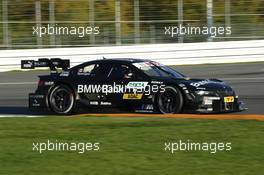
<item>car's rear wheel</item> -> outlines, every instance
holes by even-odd
[[[68,115],[66,114],[71,114],[73,110],[75,102],[74,94],[73,92],[68,86],[64,85],[59,85],[52,89],[52,90],[49,97],[49,101],[50,107],[52,111],[58,114],[63,114]]]
[[[165,87],[164,91],[159,94],[158,95],[157,102],[157,106],[160,112],[164,114],[167,114],[180,113],[183,107],[183,97],[181,91],[176,87],[168,86],[166,87]]]

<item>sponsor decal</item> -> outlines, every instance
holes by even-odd
[[[113,93],[124,93],[126,90],[125,86],[116,84],[115,83],[112,85],[106,85],[108,84],[102,85],[95,85],[91,84],[87,85],[78,85],[77,88],[77,92],[80,93],[102,93],[108,95],[106,94]]]
[[[45,97],[44,95],[34,94],[29,94],[29,106],[32,107],[38,107],[45,106]]]
[[[43,83],[45,84],[43,85],[49,86],[54,84],[54,82],[52,81],[48,81]]]
[[[78,72],[77,75],[85,76],[89,76],[90,74],[91,73],[82,72]]]
[[[152,66],[152,64],[156,66],[163,66],[163,65],[159,63],[154,61],[146,62],[151,65],[149,66]]]
[[[138,100],[142,99],[143,94],[124,94],[123,97],[123,99],[132,100]]]
[[[109,106],[113,104],[109,102],[103,102],[103,101],[100,103],[100,105]]]
[[[203,97],[203,104],[206,105],[213,105],[213,101],[216,100],[220,100],[220,97],[210,97],[207,96]]]
[[[152,104],[144,104],[141,106],[141,110],[152,110],[150,111],[154,110],[154,108]]]
[[[102,93],[108,95],[106,94],[115,93],[120,93],[124,94],[125,93],[129,94],[131,93],[138,94],[142,94],[149,95],[152,93],[156,93],[161,92],[161,93],[165,91],[165,85],[163,84],[160,85],[156,84],[151,85],[146,82],[130,82],[126,85],[120,84],[116,84],[115,81],[112,85],[110,84],[102,84],[104,85],[98,84],[81,84],[77,85],[77,93]]]
[[[208,80],[202,80],[204,81],[195,82],[190,84],[190,85],[195,87],[199,87],[206,84],[210,83],[210,81]]]
[[[185,84],[179,84],[180,87],[185,87]]]
[[[101,105],[105,106],[112,105],[112,103],[103,101],[99,103],[98,101],[90,101],[90,105]]]
[[[159,81],[151,81],[151,84],[163,84],[163,82]]]
[[[140,69],[144,69],[142,68],[147,67],[150,65],[146,63],[148,62],[139,62],[137,63],[133,63],[133,65]]]
[[[63,77],[68,77],[70,73],[68,72],[70,71],[64,71],[59,75]]]
[[[22,68],[27,69],[33,69],[34,67],[34,61],[30,60],[25,60],[27,61],[22,61]]]
[[[153,95],[147,95],[145,96],[149,99],[152,99],[153,97]]]
[[[199,90],[206,90],[206,88],[198,87],[198,88],[195,89]]]
[[[147,87],[148,82],[130,82],[127,84],[127,88],[136,89],[145,89],[146,85]]]
[[[227,103],[233,103],[234,101],[234,97],[232,96],[227,96],[229,97],[224,97],[224,102]]]
[[[90,101],[90,105],[98,105],[99,104],[98,101]]]
[[[42,99],[46,96],[42,95],[34,94],[30,94],[29,97],[30,98],[40,98]]]
[[[36,107],[40,107],[40,104],[37,99],[34,99],[33,102],[32,106]]]

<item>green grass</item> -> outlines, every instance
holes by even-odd
[[[181,174],[186,175],[190,174],[201,175],[221,175],[225,174],[244,175],[249,174],[260,175],[264,173],[264,122],[247,120],[210,120],[188,119],[143,118],[78,117],[48,117],[46,118],[0,118],[0,174],[10,175],[9,174],[45,175],[50,174],[58,175],[62,174],[71,175],[88,174],[105,175],[148,175],[152,174],[163,175],[171,174],[174,175]],[[79,154],[75,152],[45,152],[40,154],[32,150],[32,142],[46,142],[48,139],[52,141],[57,140],[61,142],[100,142],[100,151],[88,152],[84,154]],[[219,152],[212,154],[208,152],[196,151],[171,153],[164,151],[164,142],[176,142],[180,140],[186,141],[189,140],[196,142],[232,142],[232,150]]]

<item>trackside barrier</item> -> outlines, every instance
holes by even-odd
[[[252,62],[264,61],[264,40],[252,40],[248,41],[240,41],[218,42],[191,43],[175,44],[154,44],[144,45],[122,46],[92,47],[68,48],[37,49],[9,50],[0,50],[0,71],[20,70],[20,62],[23,58],[28,60],[40,58],[55,58],[70,59],[72,67],[73,66],[90,60],[106,58],[139,58],[155,60],[166,65],[179,65],[202,64],[229,63]]]

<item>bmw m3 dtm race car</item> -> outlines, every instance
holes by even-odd
[[[222,81],[217,79],[195,79],[189,78],[171,68],[150,60],[140,59],[108,59],[96,60],[83,63],[74,67],[70,68],[70,60],[54,59],[21,60],[21,69],[33,69],[39,67],[49,67],[51,71],[50,75],[43,75],[39,76],[38,87],[34,93],[29,94],[29,108],[32,110],[46,110],[51,111],[57,114],[71,114],[81,105],[88,109],[94,106],[101,108],[120,108],[131,111],[142,112],[148,112],[168,114],[175,113],[211,113],[234,112],[244,110],[244,103],[240,101],[234,90],[228,85]]]

